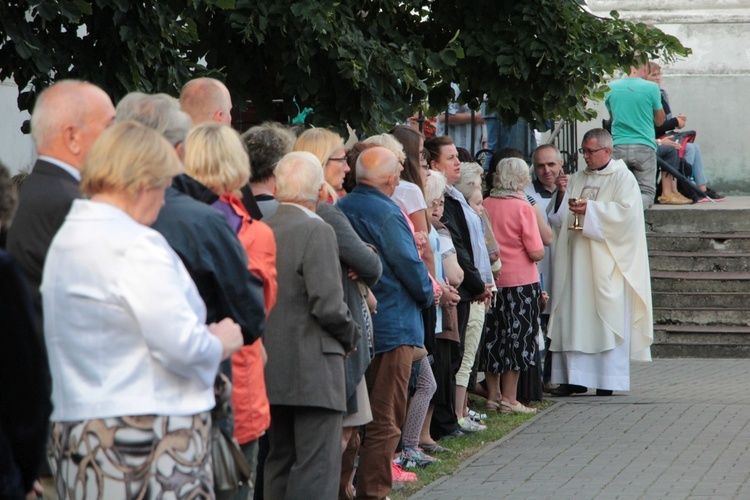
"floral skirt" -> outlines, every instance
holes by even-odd
[[[538,369],[538,351],[537,334],[539,326],[541,289],[539,282],[531,284],[499,289],[496,303],[486,317],[484,342],[481,346],[480,371],[499,373],[512,370],[524,372],[531,369]]]
[[[71,422],[53,422],[49,451],[52,469],[59,498],[88,499],[135,499],[168,498],[181,499],[214,498],[210,445],[211,418],[209,411],[190,416],[156,416],[152,415],[117,417]]]

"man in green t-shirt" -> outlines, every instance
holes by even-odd
[[[610,91],[605,98],[605,104],[612,118],[612,134],[614,141],[613,158],[623,160],[636,177],[642,196],[644,209],[650,208],[654,204],[656,176],[656,144],[654,138],[654,126],[663,123],[665,116],[662,106],[658,85],[645,79],[648,73],[648,66],[644,64],[638,67],[632,67],[630,75],[610,83]]]

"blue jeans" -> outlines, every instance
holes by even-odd
[[[704,171],[701,150],[697,143],[687,143],[684,158],[686,162],[692,166],[692,177],[697,186],[707,185],[707,180]]]

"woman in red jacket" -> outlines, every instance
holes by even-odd
[[[229,127],[211,122],[192,128],[185,142],[185,172],[221,196],[212,206],[224,214],[230,225],[236,232],[248,256],[248,270],[263,280],[265,309],[267,316],[275,304],[278,286],[276,279],[276,244],[272,230],[263,222],[252,219],[236,194],[249,180],[249,159],[238,133]],[[255,475],[258,450],[258,438],[270,427],[270,408],[266,393],[264,374],[265,352],[261,338],[250,345],[246,345],[232,356],[232,376],[233,380],[232,401],[235,416],[234,436]],[[251,481],[240,489],[236,497],[248,498],[252,496],[252,488],[255,478],[251,476]]]

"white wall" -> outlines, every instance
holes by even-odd
[[[0,87],[0,133],[0,161],[10,169],[12,175],[23,169],[29,171],[34,159],[34,147],[30,135],[24,135],[20,130],[23,122],[29,118],[29,114],[19,112],[16,101],[18,94],[17,86],[11,82],[1,82]]]
[[[673,112],[686,114],[688,118],[686,129],[696,130],[698,143],[703,153],[705,170],[711,186],[718,190],[734,193],[750,193],[750,140],[747,136],[750,105],[750,0],[588,0],[588,6],[595,14],[605,16],[612,10],[617,10],[623,19],[654,24],[666,33],[676,36],[683,44],[693,50],[692,56],[663,68],[662,84],[669,94]],[[596,122],[579,124],[579,136],[594,126],[599,126],[604,111]],[[605,110],[602,105],[595,108]]]

